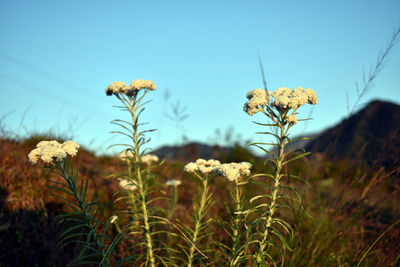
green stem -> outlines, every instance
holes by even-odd
[[[193,234],[193,238],[191,244],[190,251],[188,259],[188,267],[189,267],[193,266],[193,262],[199,234],[200,234],[201,222],[201,221],[205,214],[205,210],[207,202],[208,194],[208,183],[207,179],[202,179],[203,184],[199,206],[198,211],[197,209],[197,214],[195,214],[195,225]]]
[[[168,220],[171,220],[174,212],[175,210],[176,205],[178,201],[178,190],[176,185],[172,186],[170,186],[170,204],[168,214],[167,216]]]
[[[151,235],[151,231],[149,221],[149,215],[146,198],[146,187],[141,175],[140,161],[139,152],[139,139],[137,119],[135,116],[135,112],[136,110],[135,105],[137,104],[136,99],[136,94],[133,99],[130,99],[130,111],[132,118],[134,134],[133,138],[134,140],[134,161],[136,172],[137,184],[140,196],[141,206],[143,214],[144,228],[144,232],[146,240],[147,250],[147,255],[150,262],[150,266],[155,267],[155,260],[153,250],[153,243]],[[142,98],[138,100],[140,101]]]
[[[234,220],[233,221],[232,244],[232,253],[230,262],[230,266],[237,266],[238,251],[239,245],[239,229],[241,224],[242,216],[241,212],[243,211],[243,207],[241,199],[241,192],[240,188],[237,183],[234,183],[233,194],[235,205],[233,216]]]
[[[131,211],[130,209],[132,215],[131,215],[133,222],[134,220],[133,227],[137,227],[139,222],[138,221],[136,201],[136,198],[133,192],[127,191],[127,195],[128,195],[131,207]],[[132,172],[132,163],[130,159],[128,157],[128,169],[129,179],[133,179],[134,178]],[[138,185],[136,184],[135,184],[136,186]]]
[[[147,244],[147,248],[148,256],[150,261],[150,265],[153,267],[155,266],[155,261],[153,251],[151,232],[149,223],[149,219],[145,194],[144,184],[141,176],[140,169],[138,166],[137,171],[138,185],[140,196],[142,208],[144,223],[145,231],[145,235]]]
[[[270,230],[272,223],[273,217],[277,209],[276,204],[278,192],[279,191],[280,181],[282,177],[282,170],[284,162],[285,157],[284,148],[286,143],[284,137],[286,137],[285,127],[281,123],[280,130],[280,142],[278,160],[276,167],[275,175],[274,179],[275,181],[274,186],[272,192],[271,201],[268,215],[266,219],[265,232],[264,230],[262,241],[261,240],[259,251],[257,257],[257,261],[258,263],[262,262],[262,258],[265,251],[269,243],[268,241],[270,234]]]

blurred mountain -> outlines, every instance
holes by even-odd
[[[194,161],[200,158],[205,159],[217,159],[223,162],[236,162],[247,161],[252,163],[252,164],[256,161],[257,157],[246,147],[236,143],[229,147],[216,145],[210,145],[196,142],[192,142],[181,146],[163,146],[151,152],[153,154],[155,154],[162,158],[171,160],[175,160]]]
[[[347,158],[363,161],[370,165],[375,164],[389,168],[398,167],[400,162],[400,141],[399,137],[400,131],[400,106],[390,102],[378,100],[374,100],[366,105],[353,115],[338,124],[315,135],[309,142],[305,143],[305,147],[306,151],[325,153],[332,157]]]
[[[155,154],[162,158],[169,159],[184,159],[188,161],[192,161],[199,158],[208,159],[217,159],[223,154],[228,154],[232,152],[232,148],[228,147],[223,147],[216,145],[209,145],[201,143],[196,142],[192,142],[181,146],[174,146],[166,145],[159,148],[150,153]]]

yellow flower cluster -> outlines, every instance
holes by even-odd
[[[221,164],[218,168],[218,170],[219,174],[223,176],[232,182],[238,183],[240,178],[244,176],[249,176],[250,174],[250,170],[252,166],[249,162],[242,162],[238,163],[232,162],[233,163],[229,163]]]
[[[157,88],[156,87],[153,81],[149,80],[138,79],[133,81],[132,81],[130,85],[129,86],[124,83],[126,82],[117,81],[112,83],[107,87],[105,91],[108,96],[115,94],[115,95],[120,94],[124,94],[128,96],[130,96],[142,89],[154,90]]]
[[[264,106],[268,105],[269,100],[269,96],[266,90],[260,89],[254,89],[256,90],[249,91],[246,96],[248,100],[244,105],[243,110],[251,116],[259,111]]]
[[[46,163],[54,163],[54,160],[59,162],[66,158],[67,155],[70,155],[71,157],[75,156],[79,148],[79,146],[76,142],[72,141],[67,141],[61,144],[54,140],[52,141],[42,141],[38,143],[35,149],[31,151],[28,155],[29,160],[32,164],[36,164],[39,159]]]

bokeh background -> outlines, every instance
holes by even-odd
[[[250,121],[260,119],[259,114],[251,118],[242,110],[246,93],[250,90],[263,87],[259,62],[261,58],[269,90],[285,87],[295,88],[299,86],[314,89],[320,98],[316,107],[303,107],[302,118],[310,116],[314,119],[295,128],[294,134],[314,133],[333,125],[345,118],[357,99],[356,82],[362,88],[363,70],[367,74],[400,22],[400,2],[396,0],[374,1],[114,1],[14,1],[0,0],[0,91],[0,111],[2,132],[22,136],[43,132],[49,132],[70,137],[99,154],[116,152],[105,148],[119,140],[108,133],[115,128],[109,122],[115,118],[127,118],[113,106],[118,104],[115,98],[106,96],[104,90],[112,82],[139,79],[154,80],[158,89],[147,96],[150,101],[142,118],[150,124],[145,127],[158,129],[151,137],[150,149],[185,141],[216,142],[215,129],[234,131],[238,139],[255,139],[257,127]],[[376,98],[400,104],[400,48],[394,47],[372,89],[359,103],[356,109]],[[185,118],[177,122],[169,118],[173,113],[173,107]]]

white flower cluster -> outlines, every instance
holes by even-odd
[[[132,90],[137,90],[137,91],[143,88],[144,89],[154,90],[153,91],[157,88],[156,87],[152,80],[137,79],[137,80],[132,81],[129,88]]]
[[[124,83],[125,82],[117,81],[112,83],[107,87],[105,91],[108,96],[109,96],[113,94],[117,95],[118,94],[126,94],[124,95],[130,96],[142,89],[154,90],[157,88],[156,87],[153,81],[149,80],[137,79],[138,80],[133,80],[129,86]]]
[[[166,183],[167,186],[177,186],[181,185],[181,181],[180,180],[172,179],[173,180],[168,180]]]
[[[125,150],[123,151],[119,154],[119,158],[123,161],[128,162],[132,157],[133,159],[133,153],[129,150]]]
[[[221,164],[218,168],[218,173],[223,176],[225,177],[230,181],[235,183],[239,182],[239,178],[245,176],[249,176],[250,174],[250,170],[252,166],[249,162],[243,162],[237,163],[233,162],[231,163]]]
[[[141,162],[145,164],[150,165],[153,163],[155,163],[159,161],[159,160],[158,156],[150,154],[147,154],[141,157]]]
[[[298,119],[297,118],[295,115],[292,114],[286,117],[287,124],[288,123],[292,125],[295,125],[296,124]]]
[[[260,89],[254,89],[256,90],[249,91],[246,96],[248,100],[244,105],[243,110],[251,116],[256,113],[264,106],[268,105],[269,100],[269,96],[266,90]]]
[[[61,144],[54,140],[52,141],[42,141],[38,143],[35,149],[30,152],[28,156],[29,160],[32,164],[36,164],[39,159],[46,163],[53,163],[54,160],[61,161],[66,158],[67,155],[70,155],[72,157],[76,155],[78,150],[80,146],[76,142],[72,141],[67,141]]]
[[[217,173],[225,177],[230,181],[234,182],[238,182],[239,178],[245,176],[250,176],[250,170],[252,166],[250,163],[246,162],[234,163],[236,162],[230,163],[226,163],[222,164],[217,160],[209,160],[199,159],[194,162],[189,163],[184,167],[184,171],[193,173],[198,172],[204,175],[207,175],[213,172]]]
[[[208,160],[200,159],[198,159],[194,162],[189,163],[184,167],[184,171],[192,173],[198,172],[204,175],[208,175],[212,172],[217,170],[215,169],[222,164],[217,160],[212,159]]]
[[[305,89],[301,87],[298,87],[293,90],[292,89],[284,87],[279,88],[271,94],[275,98],[271,105],[277,108],[286,109],[295,109],[307,103],[315,105],[317,103],[318,99],[315,91],[309,88]]]
[[[119,186],[125,190],[129,191],[133,191],[137,189],[137,186],[131,181],[124,179],[120,179],[119,185],[121,185]]]

